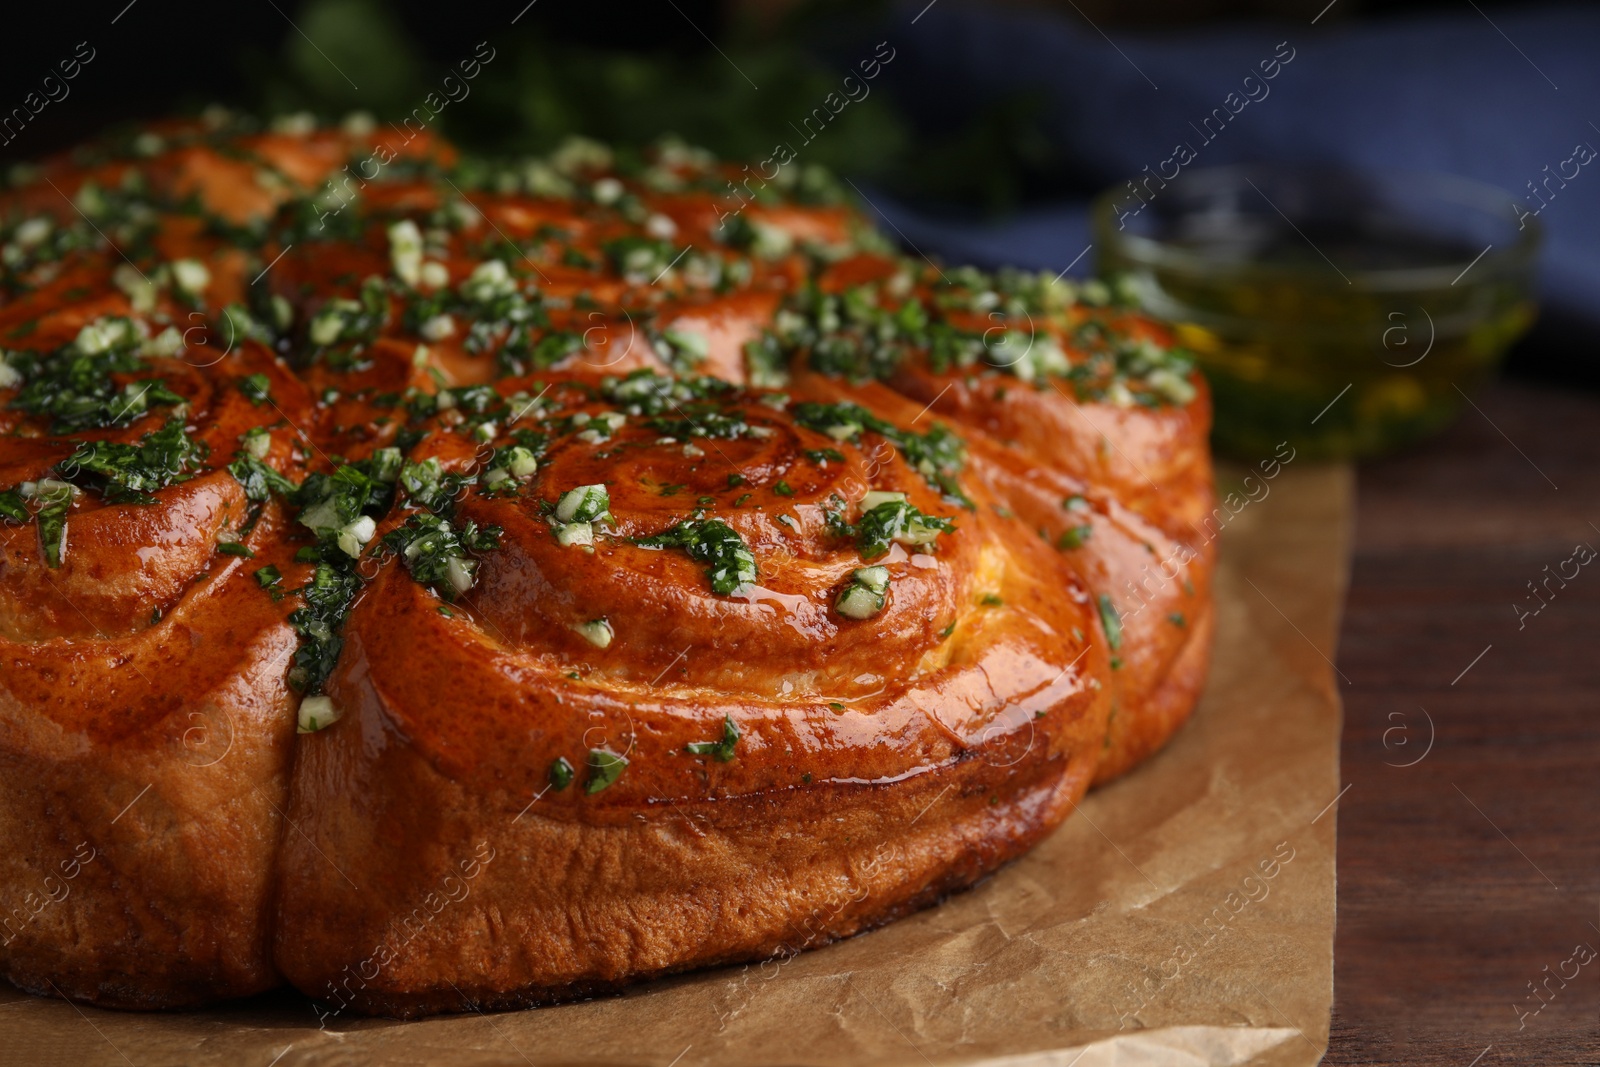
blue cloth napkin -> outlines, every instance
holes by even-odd
[[[1576,146],[1600,147],[1600,11],[1569,7],[1474,10],[1363,22],[1249,23],[1151,34],[1110,28],[1109,37],[1081,17],[913,0],[882,31],[898,52],[893,69],[896,92],[924,113],[956,113],[1015,90],[1036,89],[1048,100],[1047,131],[1084,174],[1109,186],[1160,168],[1180,142],[1194,147],[1193,167],[1255,161],[1310,162],[1449,172],[1504,188],[1508,201],[1537,214],[1546,231],[1540,283],[1545,305],[1600,329],[1600,158],[1579,166],[1576,178],[1542,184],[1559,170],[1571,175]],[[1086,201],[1032,207],[999,223],[935,216],[873,194],[874,205],[920,250],[954,261],[1060,270],[1076,260],[1075,275],[1093,269]],[[1218,106],[1237,111],[1220,131],[1199,125]]]

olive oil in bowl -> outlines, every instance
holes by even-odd
[[[1095,219],[1101,271],[1147,311],[1174,324],[1181,344],[1193,351],[1212,385],[1216,406],[1214,441],[1220,450],[1247,459],[1270,453],[1286,440],[1303,455],[1336,458],[1377,455],[1437,431],[1451,420],[1533,318],[1532,265],[1539,238],[1531,217],[1520,228],[1510,196],[1478,183],[1439,175],[1252,166],[1189,171],[1160,189],[1115,190],[1096,201]]]

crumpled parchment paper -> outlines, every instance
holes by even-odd
[[[321,1030],[309,1000],[286,991],[210,1011],[145,1015],[101,1011],[0,989],[0,1063],[84,1067],[335,1067],[346,1064],[697,1067],[787,1065],[1094,1067],[1101,1065],[1315,1064],[1326,1046],[1331,1003],[1340,712],[1331,660],[1346,580],[1353,483],[1349,468],[1290,465],[1246,494],[1237,469],[1220,471],[1222,533],[1217,644],[1207,693],[1193,719],[1151,763],[1090,797],[1042,846],[970,891],[871,934],[791,957],[649,983],[622,997],[495,1015],[466,1014],[407,1023],[342,1017]]]

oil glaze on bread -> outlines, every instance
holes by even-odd
[[[1193,524],[1210,509],[1209,397],[1168,334],[1092,285],[940,267],[892,252],[819,171],[796,162],[764,185],[675,142],[626,166],[586,141],[533,161],[463,163],[437,139],[216,115],[149,127],[13,173],[0,212],[0,970],[20,988],[124,1009],[192,1006],[292,984],[321,1012],[409,1015],[557,1001],[668,973],[849,935],[932,903],[1028,849],[1066,817],[1085,791],[1155,752],[1189,714],[1203,682],[1212,623],[1209,543]]]

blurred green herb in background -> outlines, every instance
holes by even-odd
[[[991,213],[1003,212],[1062,169],[1040,126],[1038,101],[1021,95],[1006,98],[940,130],[920,130],[886,90],[896,73],[892,62],[809,143],[796,129],[831,92],[844,96],[842,82],[855,63],[872,55],[874,39],[859,7],[851,9],[853,32],[822,21],[832,5],[813,5],[765,34],[748,27],[729,33],[718,49],[638,51],[561,42],[535,29],[490,40],[495,57],[470,84],[470,95],[446,106],[432,125],[469,152],[484,154],[546,153],[574,133],[607,142],[628,153],[671,133],[732,160],[762,160],[782,141],[794,146],[802,163],[817,164],[908,198],[961,202]],[[306,109],[332,120],[359,108],[384,121],[397,120],[415,110],[452,70],[432,68],[404,25],[376,0],[313,0],[298,11],[301,33],[288,36],[279,61],[255,63],[262,107],[271,114]],[[860,54],[831,67],[802,43],[820,37],[819,29],[833,28],[836,39],[859,31]]]

